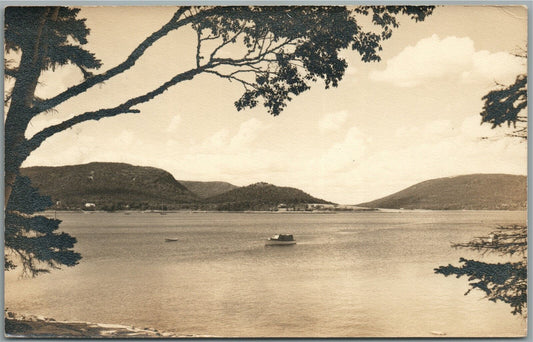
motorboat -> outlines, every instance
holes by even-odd
[[[165,238],[165,242],[174,242],[178,241],[178,238]]]
[[[296,244],[296,242],[292,234],[277,234],[267,239],[265,244],[266,246],[283,245],[292,245]]]

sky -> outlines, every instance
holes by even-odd
[[[349,51],[342,52],[349,66],[339,87],[325,90],[320,82],[313,85],[312,89],[294,98],[280,116],[271,117],[263,106],[238,112],[233,103],[242,93],[241,86],[210,75],[202,75],[173,87],[149,103],[136,106],[141,112],[81,124],[50,138],[26,160],[23,166],[81,164],[95,161],[127,163],[161,168],[170,172],[177,180],[224,181],[240,186],[262,181],[281,186],[297,187],[314,196],[338,203],[355,204],[380,198],[422,181],[435,178],[477,173],[527,174],[527,142],[505,136],[506,128],[492,130],[488,124],[480,125],[481,97],[499,84],[511,84],[518,74],[526,72],[528,63],[513,55],[527,44],[527,9],[519,6],[440,6],[422,24],[400,17],[401,25],[383,45],[381,62],[363,63],[357,53]],[[170,34],[158,43],[129,71],[57,107],[55,111],[38,116],[33,120],[27,133],[28,137],[43,128],[85,111],[110,106],[150,90],[179,72],[193,65],[196,40],[191,30],[184,29]],[[176,7],[87,7],[80,11],[91,31],[86,48],[103,61],[102,72],[123,61],[145,37],[162,26],[171,16]],[[37,96],[50,97],[83,80],[81,73],[71,66],[43,73]]]

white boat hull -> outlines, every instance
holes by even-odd
[[[288,245],[292,245],[296,244],[296,241],[288,241],[270,240],[266,240],[265,245],[268,246],[272,246],[281,245],[279,246]]]

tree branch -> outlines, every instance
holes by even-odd
[[[238,59],[226,58],[213,58],[211,61],[214,66],[222,65],[241,66],[245,65],[248,66],[256,64],[263,62],[276,62],[276,59],[269,59],[265,57],[270,54],[274,53],[281,48],[292,44],[292,40],[288,40],[271,48],[271,44],[269,44],[269,48],[263,51],[261,50],[256,56],[250,57],[246,57],[246,55],[242,58]]]
[[[219,34],[217,35],[210,35],[206,37],[202,38],[201,37],[201,41],[215,40],[220,38],[222,36]]]
[[[237,77],[234,73],[227,75],[211,69],[220,65],[234,66],[247,66],[260,72],[260,68],[254,65],[264,62],[275,61],[265,58],[270,54],[291,43],[290,39],[275,45],[270,38],[265,50],[262,44],[260,53],[252,57],[244,57],[240,59],[224,58],[211,58],[207,64],[200,65],[200,38],[201,33],[197,33],[199,38],[197,48],[197,67],[177,75],[157,88],[143,95],[131,99],[115,107],[82,113],[60,123],[43,129],[26,142],[26,149],[28,153],[36,149],[48,138],[77,124],[87,121],[100,119],[126,113],[136,113],[140,111],[131,107],[146,102],[161,94],[170,87],[182,81],[190,79],[202,72],[212,73],[220,77],[239,82],[247,89],[257,87],[252,83]],[[52,107],[86,90],[96,84],[130,68],[149,46],[172,30],[185,24],[185,21],[175,22],[187,9],[181,8],[174,15],[173,19],[138,46],[125,62],[103,74],[92,77],[80,84],[71,88],[54,98],[44,101],[38,107],[40,112]],[[217,47],[211,54],[212,57],[224,46],[231,42],[244,31],[244,27],[232,37]]]
[[[244,57],[250,57],[248,56],[255,52],[257,48],[259,43],[259,39],[262,38],[264,39],[266,35],[266,34],[262,36],[264,37],[258,37],[258,38],[254,40],[254,43],[252,47],[247,49],[249,50],[248,51]]]
[[[11,68],[5,67],[4,70],[4,76],[12,78],[16,78],[18,73],[18,68]]]
[[[200,54],[201,50],[201,41],[202,43],[201,34],[201,30],[200,28],[196,28],[197,38],[196,57],[196,65],[198,69],[200,66],[200,62],[202,58]]]
[[[191,22],[190,17],[180,21],[178,20],[181,16],[189,7],[180,7],[169,21],[158,30],[153,33],[135,48],[125,61],[113,68],[101,74],[93,76],[81,83],[71,87],[54,97],[42,102],[33,108],[31,115],[34,116],[60,104],[71,98],[84,92],[95,85],[103,82],[131,68],[150,46],[173,30],[174,30]]]
[[[231,82],[233,80],[234,80],[240,83],[244,86],[245,90],[248,90],[249,86],[251,88],[257,88],[254,84],[237,77],[233,76],[238,72],[234,72],[228,75],[220,73],[220,72],[213,70],[205,70],[206,73],[209,73],[214,74],[222,78],[226,78],[227,79]],[[256,73],[256,72],[252,70],[248,70],[248,72],[252,72]],[[242,72],[246,72],[244,71],[239,71]]]
[[[239,31],[235,33],[235,35],[224,42],[212,51],[212,52],[209,57],[209,60],[212,61],[217,52],[225,46],[236,41],[236,38],[243,32],[246,27],[246,25],[243,25]]]
[[[206,66],[180,73],[157,88],[143,95],[131,99],[113,108],[100,109],[95,111],[87,112],[75,116],[58,124],[48,127],[35,134],[33,137],[26,142],[27,151],[30,152],[36,149],[48,138],[75,125],[86,121],[95,120],[99,120],[103,118],[116,116],[117,115],[127,113],[139,113],[140,111],[136,109],[132,109],[133,106],[150,101],[150,100],[166,91],[170,87],[180,82],[191,79],[198,74],[206,70]]]

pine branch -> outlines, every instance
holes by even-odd
[[[485,237],[478,237],[467,243],[458,243],[452,244],[452,248],[469,248],[482,253],[496,253],[502,255],[513,255],[518,253],[526,255],[527,249],[527,227],[518,225],[514,225],[510,226],[500,226],[497,230],[493,231]]]

